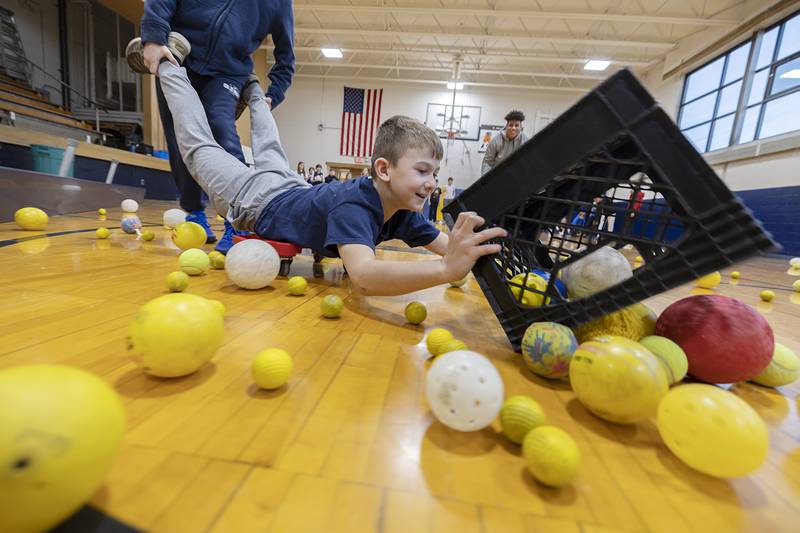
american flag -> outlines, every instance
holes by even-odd
[[[344,87],[343,107],[340,140],[340,155],[356,157],[369,157],[372,153],[374,134],[380,122],[380,117],[382,98],[382,89],[363,89]]]

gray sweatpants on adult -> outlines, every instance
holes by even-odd
[[[251,116],[251,130],[254,167],[249,167],[227,152],[215,141],[202,104],[183,67],[178,67],[168,62],[162,62],[159,68],[159,80],[174,120],[176,139],[183,159],[189,172],[206,192],[218,213],[226,213],[235,229],[253,231],[262,211],[272,199],[284,192],[297,187],[310,187],[291,167],[281,145],[277,127],[260,86],[255,83],[249,84],[243,97],[247,98]]]

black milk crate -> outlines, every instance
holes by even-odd
[[[745,206],[734,196],[635,77],[625,69],[610,77],[443,208],[446,220],[451,229],[460,211],[474,211],[486,219],[486,225],[504,227],[508,232],[499,254],[480,258],[472,271],[514,348],[518,350],[526,328],[533,322],[550,321],[574,327],[625,307],[756,254],[776,249],[777,245]],[[645,262],[629,279],[593,295],[578,299],[564,299],[554,285],[560,270],[605,245],[619,249],[631,245]],[[523,285],[509,281],[513,276],[539,269],[550,274],[545,291],[528,288],[512,293],[511,286],[523,289]],[[547,304],[537,307],[521,303],[526,290],[528,296],[538,292]]]

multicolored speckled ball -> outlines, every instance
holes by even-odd
[[[549,379],[559,379],[566,378],[569,373],[569,366],[571,358],[578,345],[577,339],[570,329],[562,325],[551,322],[540,322],[531,324],[526,331],[521,344],[523,359],[527,367],[536,374]]]

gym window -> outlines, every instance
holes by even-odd
[[[800,130],[800,13],[796,13],[774,26],[758,32],[749,40],[688,74],[685,80],[677,124],[699,152],[714,151],[734,145]]]

